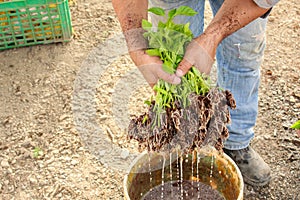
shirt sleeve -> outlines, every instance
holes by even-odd
[[[258,6],[262,8],[269,9],[273,7],[273,6],[279,2],[279,0],[253,0]]]

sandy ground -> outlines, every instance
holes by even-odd
[[[21,199],[123,199],[123,186],[124,168],[129,163],[114,157],[114,153],[108,149],[96,150],[100,146],[112,147],[124,159],[136,151],[135,144],[129,144],[125,142],[127,115],[144,111],[143,101],[151,95],[151,90],[146,86],[135,88],[136,84],[127,85],[131,90],[124,90],[124,83],[142,83],[141,79],[133,79],[131,74],[136,72],[135,67],[127,56],[120,56],[108,66],[101,60],[122,51],[122,44],[119,49],[112,49],[111,42],[117,45],[120,28],[109,0],[79,0],[71,8],[73,26],[75,34],[71,42],[64,44],[54,44],[0,51],[0,195],[2,200]],[[251,144],[271,166],[274,178],[268,186],[262,187],[245,186],[245,199],[299,199],[300,177],[300,140],[295,131],[289,129],[290,124],[300,118],[300,76],[299,72],[300,60],[299,40],[300,32],[300,6],[296,0],[286,1],[282,0],[274,9],[269,18],[267,35],[268,41],[261,73],[262,77],[260,92],[259,115],[256,128],[256,136]],[[115,106],[129,101],[129,110],[125,105]],[[110,52],[106,51],[104,43],[108,45]],[[80,93],[85,86],[88,90],[84,93]]]

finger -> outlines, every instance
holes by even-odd
[[[175,75],[176,74],[171,75],[167,74],[163,76],[162,75],[162,79],[169,83],[174,84],[176,85],[181,83],[181,78]]]
[[[155,64],[150,64],[146,65],[138,66],[138,68],[142,74],[145,79],[152,88],[155,84],[156,84],[158,80],[158,76],[156,75],[155,70],[154,72],[152,71],[156,68],[161,68],[161,66],[162,65],[158,64],[153,63]]]
[[[179,77],[174,74],[169,74],[164,71],[163,70],[161,66],[157,71],[157,76],[162,79],[169,83],[174,84],[179,84],[181,81],[180,77]]]
[[[209,54],[206,49],[203,48],[198,42],[194,41],[193,41],[188,45],[184,58],[187,62],[191,63],[202,73],[204,73],[209,74],[210,72],[214,61]]]
[[[177,68],[176,72],[176,76],[181,77],[187,73],[192,66],[193,65],[184,58],[180,63]]]

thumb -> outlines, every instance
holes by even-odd
[[[184,58],[183,59],[179,64],[176,71],[176,75],[179,77],[181,77],[187,73],[192,66],[193,65]]]

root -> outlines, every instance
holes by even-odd
[[[229,107],[233,109],[236,107],[234,98],[229,91],[221,91],[217,89],[212,89],[206,96],[202,96],[193,94],[189,97],[190,105],[184,109],[179,102],[175,102],[173,108],[166,108],[164,113],[160,116],[161,126],[153,126],[154,122],[155,114],[153,110],[154,101],[148,112],[132,119],[129,126],[128,138],[133,139],[138,141],[140,150],[156,151],[156,152],[175,149],[179,147],[183,152],[190,152],[195,148],[200,148],[206,145],[214,146],[217,150],[222,151],[224,140],[230,135],[226,126],[230,121],[230,116],[228,108]]]

